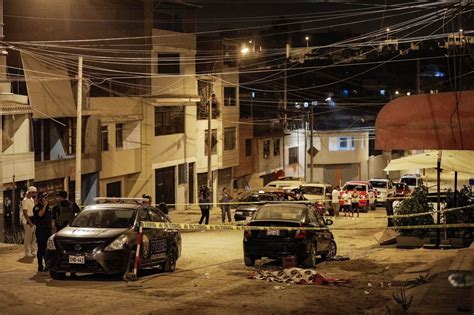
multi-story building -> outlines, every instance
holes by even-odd
[[[198,106],[197,135],[197,177],[199,186],[208,185],[209,164],[208,149],[208,128],[209,118],[211,118],[211,160],[213,201],[217,202],[221,191],[225,187],[229,188],[233,187],[234,170],[239,164],[239,115],[240,111],[239,82],[240,43],[235,41],[217,38],[206,38],[199,47],[200,55],[202,60],[212,60],[202,62],[197,65],[198,70],[199,90],[201,101]],[[212,104],[212,111],[208,112],[209,104]]]
[[[316,150],[313,156],[313,163],[311,166],[310,145],[309,131],[301,130],[295,130],[290,135],[285,138],[285,157],[288,162],[285,168],[285,175],[304,179],[309,182],[321,182],[336,185],[344,184],[348,180],[367,180],[369,176],[368,170],[369,150],[368,146],[369,142],[369,133],[366,131],[315,131],[313,134],[313,145]],[[310,177],[312,167],[313,178]]]

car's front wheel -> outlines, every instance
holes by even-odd
[[[250,256],[244,255],[244,262],[246,266],[250,267],[255,265],[255,258],[254,258]]]
[[[176,268],[176,266],[178,255],[178,251],[175,245],[172,245],[169,251],[168,256],[164,264],[163,265],[163,271],[166,272],[174,272]]]
[[[65,278],[65,273],[63,272],[59,272],[51,271],[49,272],[52,279],[53,278],[55,280],[61,280]]]
[[[311,245],[310,251],[307,257],[304,259],[302,264],[304,268],[312,268],[315,266],[316,262],[317,251],[316,250],[316,244],[314,241]]]
[[[321,254],[321,258],[324,260],[329,260],[335,257],[337,253],[337,246],[335,241],[334,240],[330,240],[328,251],[325,252]]]

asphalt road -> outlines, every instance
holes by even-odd
[[[22,247],[0,251],[0,314],[23,314],[30,313],[45,314],[84,313],[88,314],[103,313],[125,314],[136,313],[156,314],[161,313],[199,314],[246,313],[252,314],[321,313],[362,313],[391,300],[392,290],[387,284],[397,275],[407,268],[427,260],[439,259],[430,254],[400,251],[395,248],[379,248],[372,235],[376,232],[382,230],[385,224],[384,219],[370,219],[375,215],[383,215],[382,210],[363,215],[359,218],[340,218],[335,221],[334,231],[340,254],[348,256],[351,260],[321,262],[315,267],[319,272],[338,278],[349,279],[352,283],[336,286],[320,286],[286,285],[247,278],[257,268],[278,268],[278,263],[270,260],[258,261],[256,268],[247,267],[243,264],[242,231],[214,231],[183,233],[183,252],[175,272],[168,274],[156,269],[142,271],[138,282],[126,283],[119,277],[81,275],[61,281],[52,280],[47,273],[37,273],[35,260],[22,258]],[[374,228],[357,230],[357,227]]]

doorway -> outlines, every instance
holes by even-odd
[[[155,191],[156,203],[165,202],[165,203],[174,207],[175,201],[175,166],[170,167],[162,168],[155,170]]]

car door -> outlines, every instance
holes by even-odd
[[[327,229],[323,229],[325,230],[318,230],[317,233],[319,234],[319,238],[321,246],[319,249],[320,251],[327,250],[329,247],[330,241],[332,237],[332,236],[331,232]],[[325,222],[323,218],[319,212],[314,212],[316,222],[318,227],[322,228],[326,228],[326,226]]]
[[[166,260],[168,247],[169,247],[169,234],[167,229],[163,228],[153,229],[153,237],[150,241],[150,257],[153,262],[161,262]],[[156,209],[152,208],[148,208],[149,215],[152,222],[161,223],[167,222],[166,218]]]
[[[317,244],[317,252],[321,251],[328,246],[326,244],[325,246],[325,241],[323,235],[320,230],[314,230],[310,233],[313,234]],[[307,220],[309,227],[313,227],[317,228],[321,227],[316,217],[316,210],[308,207]]]
[[[145,228],[141,231],[143,231],[142,240],[140,251],[141,256],[140,259],[140,264],[143,265],[149,265],[151,261],[150,252],[150,240],[153,239],[154,235],[154,229],[149,228]],[[150,217],[147,208],[143,208],[139,210],[138,215],[138,222],[139,224],[144,221],[150,221]]]

